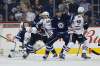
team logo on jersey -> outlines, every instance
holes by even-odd
[[[64,28],[64,24],[62,23],[58,23],[58,27],[60,28]]]

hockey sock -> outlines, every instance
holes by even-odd
[[[87,48],[88,47],[84,46],[82,48],[82,53],[86,53],[87,52]]]
[[[64,52],[64,50],[63,47],[60,53],[61,54],[65,53]]]
[[[86,53],[87,51],[87,50],[89,43],[88,44],[87,39],[83,44],[82,49],[82,53]]]
[[[56,52],[54,48],[51,52],[54,54],[56,54]]]
[[[45,55],[49,55],[49,52],[51,51],[46,50]]]

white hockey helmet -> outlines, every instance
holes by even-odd
[[[84,7],[79,7],[78,9],[78,13],[83,13],[85,11]]]
[[[44,16],[42,15],[49,16],[49,12],[45,11],[40,15]]]
[[[32,33],[36,34],[37,32],[37,28],[36,27],[32,27]]]

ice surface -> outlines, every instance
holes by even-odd
[[[47,60],[43,60],[41,55],[36,55],[32,54],[26,59],[22,59],[21,57],[9,58],[6,56],[0,56],[0,66],[89,66],[87,65],[94,66],[100,66],[100,56],[98,56],[91,54],[90,56],[93,58],[86,60],[81,58],[79,54],[79,56],[73,55],[68,55],[70,54],[66,55],[66,60],[61,60],[58,58],[53,58],[51,54]]]

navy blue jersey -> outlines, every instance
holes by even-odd
[[[70,21],[70,16],[65,14],[60,17],[55,16],[52,20],[52,27],[55,28],[54,32],[66,32],[67,31],[69,26],[70,26],[70,22],[69,19]]]
[[[26,31],[25,27],[22,27],[22,30],[17,33],[16,38],[21,42],[25,41],[24,40],[24,36],[26,32]]]

